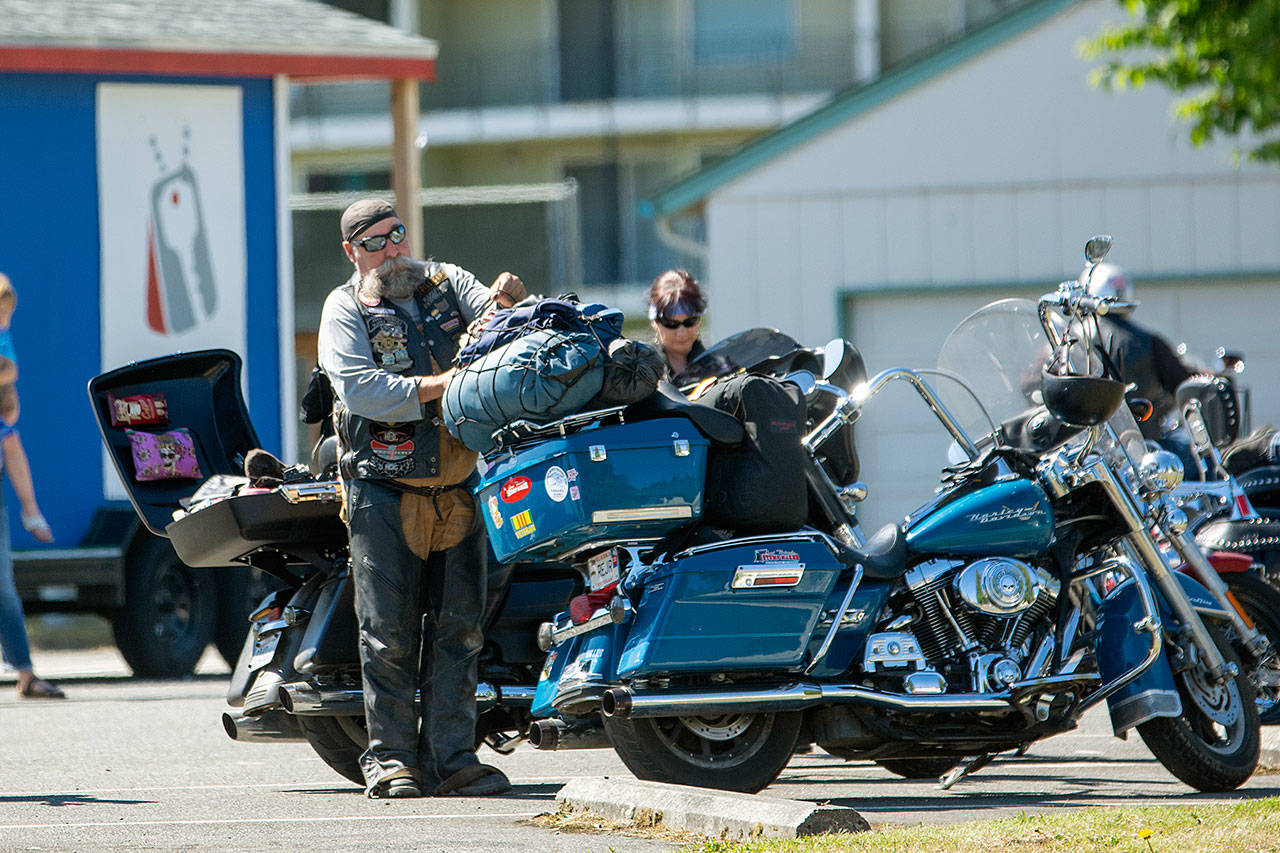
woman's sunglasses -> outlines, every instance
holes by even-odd
[[[680,321],[664,318],[657,318],[657,322],[662,326],[668,329],[674,330],[682,327],[691,328],[698,324],[701,319],[701,315],[694,315]]]
[[[399,245],[405,238],[406,233],[404,225],[397,225],[390,231],[384,234],[351,241],[352,245],[358,246],[367,252],[376,252],[384,249],[389,238],[392,243]]]

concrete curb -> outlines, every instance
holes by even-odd
[[[1280,767],[1280,726],[1274,725],[1269,725],[1261,727],[1261,745],[1260,764],[1269,767]]]
[[[865,831],[870,828],[867,821],[853,809],[817,805],[807,802],[637,780],[604,778],[573,778],[556,796],[556,803],[573,811],[589,812],[610,820],[647,826],[661,825],[725,840],[742,840],[754,838],[791,838],[824,833]]]

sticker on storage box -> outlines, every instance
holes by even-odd
[[[562,502],[568,494],[568,479],[565,471],[557,466],[552,466],[547,470],[544,480],[544,484],[548,497],[554,502]]]
[[[525,510],[512,517],[511,521],[514,529],[514,533],[517,539],[526,537],[532,535],[536,532],[536,527],[533,521],[529,510]]]
[[[516,476],[505,481],[500,488],[501,499],[507,503],[516,503],[525,497],[532,488],[532,482],[528,477]]]
[[[490,515],[495,529],[501,529],[503,526],[503,517],[500,511],[498,500],[496,496],[490,495],[487,502]]]
[[[590,586],[592,590],[602,589],[618,581],[620,576],[619,563],[617,549],[612,548],[606,551],[588,558],[587,564]]]
[[[577,480],[579,475],[576,468],[571,468],[567,470],[566,475],[567,480],[571,483]]]
[[[572,500],[577,501],[581,501],[581,496],[579,488],[576,484],[569,486],[569,496]]]

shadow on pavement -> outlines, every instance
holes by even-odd
[[[115,799],[76,794],[31,794],[15,796],[0,795],[0,805],[30,803],[52,806],[101,805],[105,804],[128,805],[155,804],[155,800]]]

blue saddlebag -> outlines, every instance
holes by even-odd
[[[701,552],[660,567],[645,579],[643,595],[619,662],[619,676],[634,677],[656,673],[796,670],[806,663],[806,650],[824,608],[837,608],[840,602],[831,602],[835,585],[843,567],[824,544],[804,540],[732,545]]]
[[[622,540],[658,538],[701,514],[708,442],[686,418],[666,418],[591,429],[544,441],[501,457],[488,468],[477,490],[477,500],[496,556],[500,561],[537,556],[556,558],[587,544],[604,544]]]

